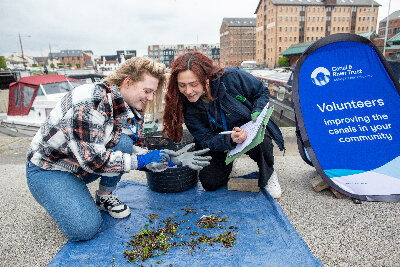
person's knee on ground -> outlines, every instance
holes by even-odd
[[[209,183],[209,181],[204,181],[200,180],[201,183],[204,190],[209,191],[215,191],[223,186],[227,184],[227,182],[225,183]]]
[[[82,216],[77,215],[74,219],[69,219],[67,223],[63,223],[63,226],[59,225],[60,229],[67,238],[71,241],[84,241],[89,240],[96,236],[100,229],[103,221],[99,212],[97,216],[92,216],[88,221],[88,218],[82,219]]]
[[[209,166],[205,166],[199,173],[199,179],[203,187],[207,191],[214,191],[218,189],[227,184],[229,180],[229,176],[232,170],[233,163],[226,165],[225,161],[226,157],[226,153],[222,152],[209,152],[205,155],[213,157],[212,158]]]

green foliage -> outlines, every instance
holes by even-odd
[[[38,67],[38,65],[34,63],[34,64],[31,65],[31,67]]]
[[[50,66],[51,68],[55,68],[55,67],[54,63],[51,63]]]
[[[64,68],[64,64],[62,63],[57,63],[57,67],[60,68]]]
[[[76,66],[79,70],[81,67],[79,63],[77,63]]]
[[[67,67],[71,68],[72,64],[71,66],[71,63],[67,63]]]
[[[289,65],[289,59],[286,57],[281,57],[280,59],[279,57],[278,63],[280,66],[281,67],[289,67],[290,63]]]
[[[0,68],[4,69],[8,66],[6,66],[6,61],[4,56],[0,56]]]

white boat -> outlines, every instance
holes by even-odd
[[[34,135],[45,120],[47,116],[57,103],[63,96],[74,88],[87,82],[71,78],[68,78],[62,75],[38,75],[34,76],[24,77],[16,82],[10,84],[9,89],[9,103],[7,116],[0,124],[9,131],[17,132],[21,136],[25,135],[30,136]]]

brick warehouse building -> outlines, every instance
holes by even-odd
[[[388,34],[387,38],[389,39],[393,37],[398,33],[400,32],[400,10],[399,10],[390,14],[388,19],[388,17],[386,17],[379,22],[379,29],[378,33],[380,38],[384,38],[386,33],[386,28],[389,28],[388,29]],[[387,23],[387,19],[388,21],[389,20],[388,26],[389,27],[386,27]]]
[[[69,64],[73,67],[78,66],[79,64],[80,68],[84,68],[93,67],[92,56],[92,51],[74,50],[62,50],[59,52],[53,53],[49,53],[48,56],[49,64],[54,63],[52,64],[56,65],[60,63],[66,66]]]
[[[272,68],[278,66],[278,61],[281,53],[287,49],[293,44],[299,43],[316,41],[326,36],[338,33],[362,33],[376,30],[379,3],[374,2],[374,7],[371,9],[371,0],[264,0],[260,0],[255,12],[256,16],[256,61],[258,66],[268,67]]]
[[[178,44],[174,45],[148,45],[148,57],[158,62],[166,65],[166,67],[171,67],[173,60],[179,56],[191,51],[198,51],[206,55],[216,61],[220,61],[220,44]]]
[[[239,66],[244,61],[255,60],[255,41],[256,18],[223,18],[223,20],[220,29],[221,60],[221,62],[224,66]]]

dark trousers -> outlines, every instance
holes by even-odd
[[[199,173],[199,179],[204,189],[208,191],[214,191],[222,186],[227,184],[229,180],[229,176],[232,170],[233,163],[226,165],[225,161],[227,154],[226,152],[215,151],[211,151],[206,154],[212,157],[210,164],[202,169]],[[259,170],[259,177],[258,184],[260,188],[265,187],[274,170],[273,166],[274,164],[273,147],[272,140],[267,131],[266,132],[263,142],[246,153],[253,160],[257,163]]]

